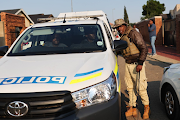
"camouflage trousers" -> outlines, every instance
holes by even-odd
[[[149,105],[149,98],[147,92],[147,80],[145,70],[145,63],[144,63],[141,71],[140,72],[140,76],[138,81],[137,77],[138,73],[136,71],[136,66],[139,64],[135,63],[131,64],[126,63],[125,66],[125,78],[124,78],[127,88],[127,89],[129,96],[129,106],[133,106],[136,107],[136,105],[137,95],[138,93],[141,98],[141,102],[142,100],[143,105]]]

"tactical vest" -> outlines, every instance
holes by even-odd
[[[130,26],[128,31],[126,31],[126,33],[122,35],[121,40],[123,40],[127,42],[128,46],[127,48],[123,50],[122,54],[124,58],[128,58],[132,56],[132,55],[139,54],[140,53],[138,49],[134,43],[132,43],[134,42],[129,39],[131,38],[128,38],[128,36],[131,30],[133,30],[132,26],[131,28]]]

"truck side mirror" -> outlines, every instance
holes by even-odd
[[[4,46],[0,47],[0,56],[4,56],[8,50],[8,46]]]
[[[124,49],[126,49],[128,46],[126,41],[122,40],[114,40],[114,48],[116,53],[118,53]]]

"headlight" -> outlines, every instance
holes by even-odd
[[[76,104],[76,107],[79,109],[83,107],[89,106],[95,104],[103,102],[113,98],[116,92],[117,86],[116,82],[116,78],[113,72],[108,79],[103,82],[100,83],[89,87],[76,92],[72,93],[73,100]]]

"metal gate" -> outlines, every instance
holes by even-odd
[[[176,19],[171,19],[173,20],[168,20],[164,21],[164,44],[168,46],[176,46],[176,26],[175,28],[176,24]]]

